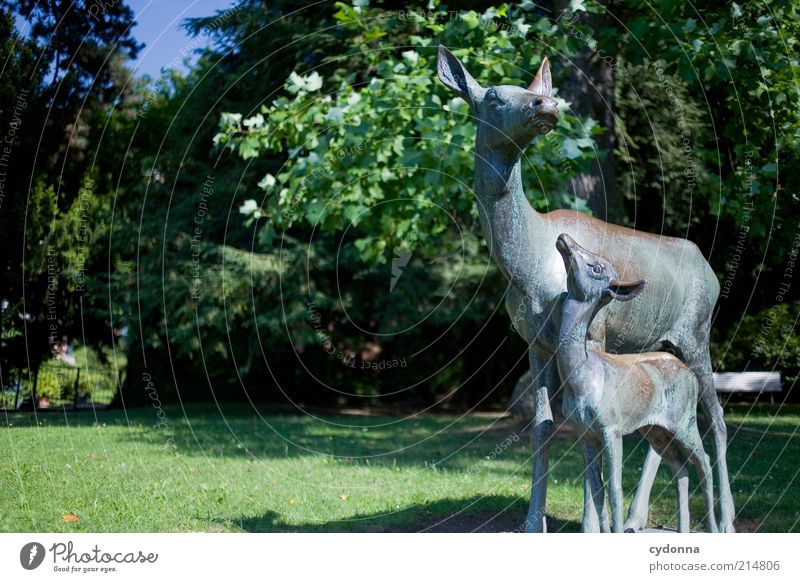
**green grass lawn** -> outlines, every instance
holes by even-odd
[[[527,435],[516,422],[496,414],[461,416],[430,415],[409,418],[348,415],[310,417],[290,415],[236,405],[218,409],[206,406],[164,409],[171,436],[158,426],[155,409],[71,413],[11,414],[4,417],[0,446],[0,528],[4,531],[370,531],[517,531],[525,516],[529,492],[530,455]],[[800,508],[800,407],[756,406],[727,407],[730,441],[729,461],[740,531],[799,531]],[[554,441],[548,502],[549,529],[556,531],[579,531],[582,505],[582,458],[573,435],[564,430]],[[675,526],[673,486],[663,465],[652,496],[651,525]],[[646,446],[637,438],[626,439],[624,486],[629,498],[637,481]],[[702,501],[696,491],[692,495],[693,522],[702,530]],[[79,517],[76,523],[62,519],[69,514]]]

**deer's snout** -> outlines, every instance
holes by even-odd
[[[567,233],[563,233],[558,236],[556,243],[557,250],[561,253],[563,257],[567,258],[571,258],[575,251],[578,250],[578,245]]]
[[[525,107],[525,115],[537,129],[537,133],[546,133],[553,129],[558,121],[558,111],[556,101],[550,97],[538,95],[533,95]]]
[[[530,116],[548,116],[557,119],[558,117],[558,113],[557,104],[555,100],[551,98],[543,96],[535,96],[528,105],[527,111]]]

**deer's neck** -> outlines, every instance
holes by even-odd
[[[508,279],[512,281],[526,273],[531,273],[535,267],[535,253],[541,246],[534,240],[535,236],[543,230],[539,224],[542,220],[541,216],[533,210],[523,191],[521,175],[521,164],[519,152],[514,154],[503,151],[492,150],[476,147],[474,180],[479,213],[484,236],[495,260]]]
[[[519,153],[509,153],[499,150],[493,150],[477,145],[475,157],[475,181],[476,191],[479,196],[499,198],[506,195],[523,195],[521,176],[521,162]]]
[[[598,307],[597,302],[590,302],[578,300],[570,292],[562,305],[562,319],[558,337],[558,345],[556,357],[560,375],[568,389],[574,394],[579,394],[588,386],[584,378],[590,357],[587,348],[587,336],[589,327]]]

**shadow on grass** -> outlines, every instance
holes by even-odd
[[[213,406],[193,405],[183,410],[176,407],[164,408],[175,452],[183,457],[275,459],[303,459],[320,455],[330,458],[332,466],[343,464],[361,470],[366,466],[383,467],[401,466],[458,472],[477,469],[487,474],[527,479],[530,471],[530,453],[523,425],[499,416],[429,415],[409,418],[335,415],[318,418],[285,414],[264,408],[262,419],[252,407],[233,405],[223,407],[222,414]],[[729,428],[728,464],[740,531],[798,531],[800,521],[800,405],[731,406],[726,412]],[[282,523],[273,515],[245,516],[237,527],[247,531],[422,531],[443,521],[454,531],[513,531],[527,508],[520,504],[506,522],[503,499],[494,498],[497,503],[469,505],[469,500],[445,500],[431,505],[410,507],[389,515],[367,515],[345,521],[313,525]],[[155,410],[145,408],[133,410],[51,415],[9,414],[7,427],[47,428],[108,426],[123,429],[112,432],[120,442],[134,442],[156,447],[165,444],[166,435],[156,424]],[[574,433],[560,432],[553,441],[550,468],[552,482],[579,487],[583,464]],[[624,489],[629,496],[637,483],[646,445],[638,436],[625,439]],[[651,502],[661,510],[653,515],[669,524],[674,520],[674,493],[667,469],[662,465]],[[510,437],[515,437],[513,443],[491,456]],[[713,445],[706,439],[707,452],[712,455]],[[570,524],[564,524],[565,531],[572,531]],[[697,495],[694,504],[701,507]],[[555,523],[550,530],[561,529]]]
[[[355,516],[349,519],[310,524],[297,524],[285,523],[276,512],[268,512],[262,515],[247,517],[233,521],[229,525],[246,532],[275,532],[318,533],[329,532],[398,533],[425,532],[430,533],[492,533],[503,532],[522,533],[527,503],[518,497],[496,495],[461,499],[445,499],[425,504],[410,506],[394,512]],[[548,530],[556,532],[578,532],[581,526],[578,522],[559,520],[548,515]]]
[[[185,411],[173,407],[166,410],[166,431],[155,426],[154,412],[147,409],[129,410],[127,420],[121,411],[103,416],[103,423],[117,422],[130,428],[119,437],[162,447],[169,437],[171,446],[181,455],[204,457],[248,457],[256,459],[288,459],[304,457],[323,456],[342,463],[376,466],[436,466],[443,469],[463,470],[471,467],[496,451],[527,449],[527,435],[523,435],[524,424],[507,417],[487,416],[426,415],[402,419],[395,417],[341,415],[318,417],[282,414],[274,414],[269,410],[262,410],[260,416],[251,408],[243,406],[225,406],[221,414],[214,406],[192,406]],[[93,422],[92,417],[84,417],[77,422]]]

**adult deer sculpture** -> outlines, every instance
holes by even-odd
[[[521,179],[521,152],[535,137],[551,131],[559,119],[547,57],[528,89],[512,86],[481,87],[449,49],[439,45],[437,68],[440,80],[468,103],[477,122],[474,182],[481,226],[493,259],[509,282],[505,308],[515,321],[524,312],[524,323],[515,327],[528,344],[535,408],[532,430],[533,469],[530,506],[525,525],[527,532],[546,532],[545,508],[550,441],[553,429],[551,401],[558,397],[559,381],[554,356],[560,324],[560,303],[566,290],[566,278],[561,257],[552,244],[560,233],[568,233],[574,240],[611,260],[627,280],[648,280],[648,289],[631,302],[611,304],[595,319],[589,333],[590,341],[611,352],[670,351],[686,363],[699,378],[701,403],[710,420],[714,438],[716,479],[719,495],[720,532],[733,532],[734,506],[730,491],[726,460],[727,432],[721,407],[715,393],[708,342],[712,312],[720,291],[716,276],[696,246],[689,241],[645,233],[607,223],[575,211],[559,210],[541,215],[532,208],[523,191]],[[661,457],[650,448],[624,529],[637,531],[647,525],[650,492]],[[607,516],[588,506],[583,517],[583,531],[608,530]],[[585,487],[589,487],[592,475],[586,475]]]

